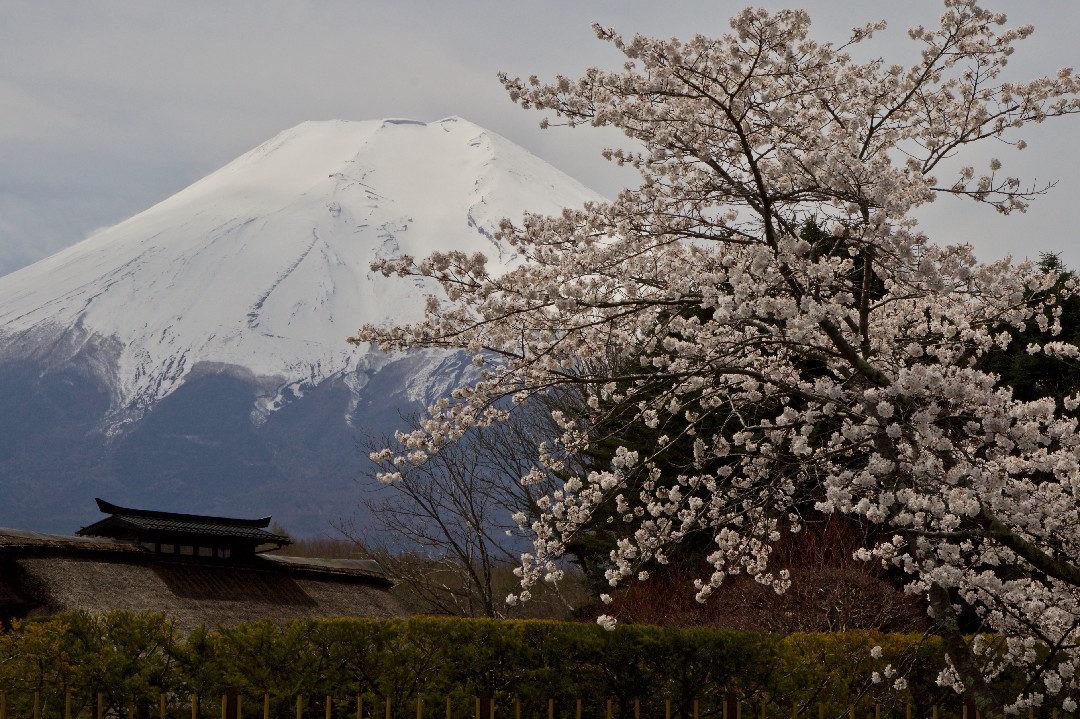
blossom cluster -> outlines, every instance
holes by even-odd
[[[970,247],[935,244],[919,230],[911,211],[944,193],[966,197],[1005,213],[1023,210],[1043,189],[1003,175],[997,158],[982,175],[966,166],[950,181],[936,178],[943,162],[981,140],[996,140],[1023,149],[1018,132],[1031,123],[1080,111],[1080,78],[1069,70],[1023,83],[999,80],[1016,42],[1032,33],[967,0],[946,0],[938,29],[912,28],[909,35],[922,51],[911,66],[854,61],[843,46],[811,40],[806,12],[745,10],[733,18],[731,34],[678,41],[595,30],[628,58],[622,71],[589,70],[580,80],[502,79],[512,99],[524,107],[551,111],[567,125],[617,126],[637,147],[605,154],[640,171],[642,184],[611,202],[503,224],[498,240],[513,245],[525,261],[507,275],[489,276],[481,258],[452,253],[383,262],[382,272],[434,276],[447,291],[419,324],[390,328],[364,326],[353,339],[389,349],[453,347],[473,353],[482,377],[434,406],[420,430],[401,436],[400,464],[412,453],[436,451],[471,427],[503,421],[517,404],[567,388],[582,395],[587,412],[555,416],[562,433],[539,457],[556,473],[561,457],[589,448],[595,427],[635,421],[658,431],[654,445],[621,448],[608,467],[570,478],[541,503],[542,516],[530,523],[535,545],[520,568],[524,587],[556,575],[568,542],[606,506],[629,528],[612,553],[606,576],[612,586],[641,575],[643,564],[666,561],[665,548],[701,531],[712,537],[711,573],[695,582],[701,600],[731,575],[744,573],[782,592],[791,579],[769,567],[770,549],[785,531],[799,531],[807,495],[817,511],[854,514],[883,527],[884,542],[863,555],[904,569],[914,593],[942,586],[976,609],[1003,642],[974,648],[985,678],[1014,665],[1039,670],[1039,647],[1054,646],[1063,657],[1012,710],[1069,690],[1080,656],[1075,640],[1080,623],[1080,452],[1075,399],[1019,401],[980,362],[1030,324],[1053,334],[1061,328],[1056,303],[1072,286],[1029,262],[978,262]],[[1078,358],[1076,347],[1057,340],[1028,349],[1066,360]],[[693,457],[674,473],[668,455],[689,442]],[[856,29],[849,44],[868,40],[882,23]],[[954,667],[941,680],[959,687],[964,682]]]

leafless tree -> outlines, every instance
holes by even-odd
[[[361,500],[370,517],[370,526],[361,531],[354,522],[342,522],[339,527],[347,537],[363,544],[423,611],[464,616],[506,617],[511,610],[503,600],[518,584],[513,572],[525,546],[515,516],[535,517],[540,512],[536,501],[551,491],[558,480],[536,460],[537,446],[556,431],[551,427],[550,410],[538,406],[516,408],[514,420],[496,426],[471,429],[460,442],[450,444],[418,464],[395,467],[401,478],[367,493]],[[563,615],[571,601],[557,583],[546,590],[544,600],[527,609],[531,615]],[[542,471],[543,480],[526,484],[521,479],[535,469]],[[386,446],[385,438],[367,443],[370,449]]]

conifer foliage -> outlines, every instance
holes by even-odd
[[[404,448],[379,455],[400,464],[418,461],[475,425],[503,421],[517,404],[554,391],[580,392],[592,414],[555,414],[563,434],[537,451],[552,472],[597,440],[590,428],[618,421],[655,429],[641,444],[616,448],[609,465],[569,479],[545,500],[522,570],[524,588],[560,573],[557,559],[599,508],[627,527],[609,559],[606,578],[613,586],[641,574],[645,562],[665,562],[667,548],[703,532],[709,537],[711,571],[695,583],[702,599],[731,574],[745,573],[783,592],[791,579],[769,569],[770,550],[784,532],[799,532],[806,511],[855,515],[882,527],[883,540],[864,557],[894,565],[908,574],[910,590],[926,595],[951,657],[940,681],[968,692],[989,717],[1044,701],[1048,696],[1072,709],[1071,686],[1080,651],[1080,434],[1076,433],[1079,396],[1020,398],[979,360],[1036,327],[1043,332],[1024,349],[1028,354],[1076,359],[1080,349],[1057,338],[1061,300],[1074,285],[1035,263],[978,262],[969,248],[924,236],[910,213],[943,194],[968,198],[1005,214],[1021,210],[1046,189],[1005,174],[997,158],[983,170],[956,165],[974,144],[1022,150],[1029,125],[1080,111],[1080,78],[1069,68],[1024,83],[1001,76],[1016,43],[1032,33],[969,0],[946,0],[939,27],[911,27],[914,61],[907,65],[852,60],[848,45],[869,41],[884,23],[865,25],[840,46],[810,39],[807,12],[746,10],[733,17],[729,34],[678,41],[595,31],[627,57],[623,71],[588,70],[581,79],[501,79],[521,107],[548,110],[567,125],[617,126],[634,143],[606,155],[641,172],[641,185],[610,202],[503,225],[500,237],[525,258],[521,267],[498,277],[487,273],[483,256],[451,252],[379,262],[384,274],[435,276],[448,296],[430,301],[424,322],[389,329],[364,326],[355,338],[393,350],[414,347],[462,348],[474,354],[483,378],[434,406],[420,430],[400,435]],[[965,644],[954,621],[958,604],[973,607],[1001,640]],[[995,697],[989,681],[1008,664],[1027,669],[1033,680],[1018,696]]]

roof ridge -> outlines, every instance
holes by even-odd
[[[107,514],[189,521],[198,521],[235,526],[264,528],[269,527],[272,517],[268,516],[254,519],[245,519],[171,512],[139,509],[123,507],[111,503],[99,498],[94,498],[101,512]]]

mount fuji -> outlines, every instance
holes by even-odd
[[[362,489],[362,438],[380,436],[467,377],[469,364],[457,356],[435,351],[390,355],[344,342],[361,324],[417,321],[436,285],[409,278],[384,278],[368,269],[377,258],[452,249],[485,253],[494,272],[512,267],[517,257],[492,237],[502,217],[517,220],[526,211],[552,214],[602,198],[515,144],[458,117],[427,123],[408,120],[307,122],[284,132],[144,212],[0,280],[0,525],[67,533],[93,520],[92,497],[148,508],[236,516],[271,514],[297,535],[324,533],[330,522],[351,514]]]

